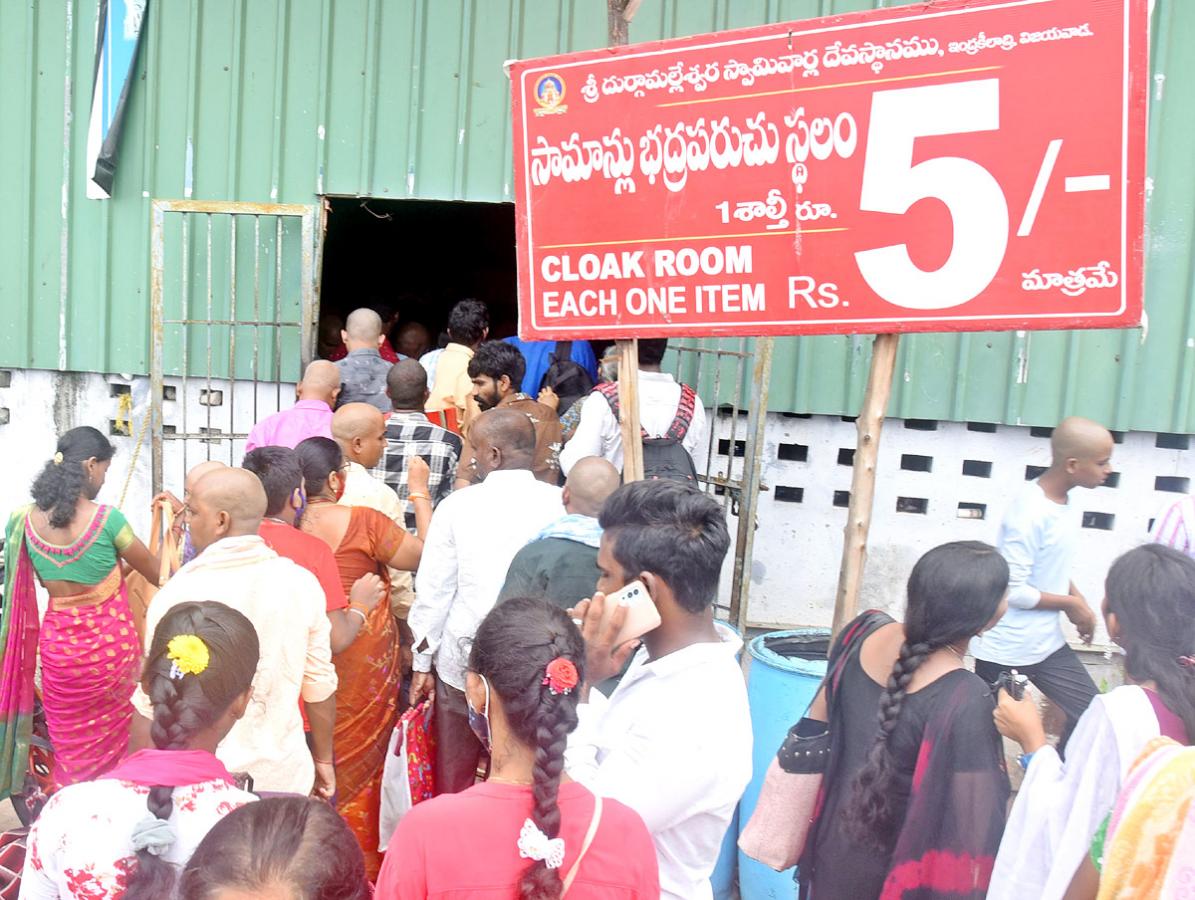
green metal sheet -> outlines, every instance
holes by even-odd
[[[4,215],[0,219],[0,366],[133,373],[148,372],[150,197],[312,203],[321,194],[479,201],[510,201],[512,163],[505,59],[600,47],[605,43],[605,0],[151,0],[112,201],[86,200],[83,168],[98,4],[91,0],[29,0],[0,3],[0,116],[18,125],[0,145]],[[902,339],[893,415],[1047,425],[1068,413],[1091,415],[1119,429],[1195,432],[1195,330],[1192,250],[1195,243],[1195,168],[1190,165],[1195,73],[1195,2],[1158,0],[1154,9],[1147,284],[1148,331],[921,335]],[[859,404],[871,347],[868,336],[777,340],[769,403],[777,411],[852,414]],[[860,0],[644,0],[631,27],[631,40],[639,41],[893,5]]]

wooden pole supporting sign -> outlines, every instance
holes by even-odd
[[[844,531],[844,545],[832,627],[834,635],[857,615],[858,599],[865,559],[874,498],[876,471],[880,438],[891,390],[899,340],[899,334],[882,334],[875,338],[868,380],[861,410],[856,422],[858,437],[853,463],[852,481],[847,522]]]
[[[618,366],[618,388],[621,436],[624,457],[623,470],[623,482],[628,483],[643,479],[643,454],[638,391],[638,339],[617,340]],[[638,5],[637,0],[607,0],[608,24],[608,46],[621,46],[628,43],[630,19]]]

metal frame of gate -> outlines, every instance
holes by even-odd
[[[258,420],[258,384],[275,384],[276,408],[282,407],[282,329],[298,328],[302,367],[314,358],[318,301],[317,205],[154,199],[152,203],[151,252],[151,359],[152,475],[154,493],[163,489],[164,441],[183,441],[183,471],[187,470],[188,441],[203,441],[207,460],[212,458],[212,446],[227,441],[229,463],[233,465],[233,442],[248,435],[235,430],[237,355],[237,329],[253,328],[252,386],[253,422]],[[165,391],[164,336],[168,325],[182,328],[181,391],[181,429],[168,432],[164,429],[163,404]],[[283,219],[300,219],[300,312],[298,321],[281,318],[283,286]],[[206,427],[193,432],[188,423],[187,385],[196,380],[204,382],[210,399],[213,387],[227,389],[229,400],[229,431],[213,438],[211,405],[207,406]],[[176,316],[164,308],[165,220],[167,214],[185,214],[182,226],[181,308]],[[212,258],[214,250],[212,216],[230,216],[229,268],[229,317],[213,318]],[[253,317],[237,318],[237,243],[238,221],[250,220],[254,230]],[[206,317],[192,313],[192,290],[189,254],[191,215],[201,223],[206,244]],[[275,260],[272,274],[275,319],[261,319],[262,266],[261,262],[262,216],[275,219]],[[228,327],[228,379],[213,378],[213,351],[212,334],[214,327]],[[193,360],[188,358],[189,329],[206,328],[206,357],[202,375],[192,375]],[[263,383],[258,364],[263,330],[273,349],[273,370]]]
[[[676,378],[696,387],[700,392],[710,385],[710,392],[701,398],[713,406],[713,414],[708,424],[706,468],[698,477],[707,492],[721,498],[727,515],[737,517],[729,607],[720,605],[716,609],[742,632],[749,624],[748,611],[754,536],[760,492],[768,489],[762,480],[762,458],[774,339],[765,337],[752,339],[738,339],[736,349],[724,349],[719,341],[717,346],[705,346],[700,342],[671,340],[668,348],[677,353]],[[750,396],[746,427],[740,431],[741,398]],[[720,436],[720,422],[729,418],[729,434]],[[744,440],[744,452],[741,458],[736,454],[737,440]],[[723,440],[726,444],[726,454],[717,453]],[[723,377],[723,369],[731,369],[729,380]],[[725,458],[725,469],[714,470]],[[746,380],[749,373],[751,380],[749,394]],[[743,460],[736,470],[736,459]]]

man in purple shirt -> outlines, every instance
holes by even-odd
[[[246,441],[245,452],[264,446],[279,446],[293,448],[304,439],[316,436],[332,438],[331,429],[333,407],[340,392],[340,370],[334,362],[318,360],[309,364],[296,391],[298,400],[292,408],[274,413],[255,425],[251,430]]]

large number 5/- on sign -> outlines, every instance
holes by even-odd
[[[526,338],[832,333],[1128,326],[1141,321],[1147,55],[1146,0],[948,1],[515,63],[511,67],[519,244],[520,332]]]

